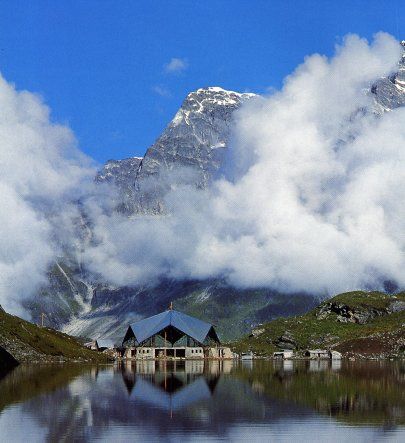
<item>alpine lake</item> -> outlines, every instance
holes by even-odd
[[[266,441],[378,442],[382,441],[405,442],[405,361],[331,361],[327,360],[293,361],[286,360],[220,361],[191,360],[187,361],[144,361],[101,366],[65,365],[24,365],[0,374],[0,442],[62,442],[203,441],[238,441],[243,442]]]

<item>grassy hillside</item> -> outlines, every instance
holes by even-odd
[[[363,292],[359,291],[341,294],[323,303],[306,314],[289,318],[280,318],[256,328],[250,335],[243,338],[234,344],[235,350],[242,351],[251,350],[260,355],[268,355],[277,350],[285,348],[291,348],[299,351],[310,348],[336,349],[347,356],[355,355],[373,358],[405,356],[405,293],[390,295],[378,292]]]
[[[9,353],[19,362],[81,361],[101,362],[106,361],[105,355],[86,349],[74,338],[50,328],[42,328],[24,320],[0,310],[0,347]]]

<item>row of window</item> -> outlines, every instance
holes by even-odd
[[[148,354],[150,353],[150,349],[138,349],[138,353],[139,353],[146,354],[144,353]],[[198,353],[202,354],[203,350],[201,349],[193,349],[192,348],[191,353]]]
[[[139,350],[138,348],[138,352],[140,353],[144,353],[142,354],[148,353],[149,355],[150,351],[149,349],[144,350],[146,349]]]

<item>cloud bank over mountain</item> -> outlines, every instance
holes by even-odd
[[[77,149],[75,139],[69,128],[50,122],[49,110],[44,104],[40,97],[26,91],[18,92],[12,84],[7,83],[4,78],[0,77],[0,258],[0,302],[5,308],[17,308],[11,305],[22,297],[31,295],[46,278],[46,271],[49,265],[61,252],[59,243],[55,241],[55,233],[53,222],[57,217],[60,231],[64,231],[61,224],[68,213],[69,226],[73,208],[70,202],[87,192],[86,188],[91,184],[94,170],[89,159]]]
[[[403,253],[404,177],[402,167],[405,157],[404,109],[398,109],[378,119],[372,112],[373,98],[364,93],[375,79],[392,71],[400,56],[397,43],[387,35],[379,34],[371,46],[356,36],[348,36],[331,61],[318,55],[311,56],[288,78],[282,91],[262,101],[247,105],[237,116],[234,157],[241,160],[234,184],[223,182],[220,186],[221,203],[253,233],[238,236],[235,244],[245,243],[241,251],[247,259],[243,267],[233,266],[238,271],[231,274],[235,281],[244,284],[274,284],[280,288],[335,292],[369,286],[379,287],[384,276],[405,284],[403,275],[404,257]]]
[[[48,110],[38,97],[27,92],[19,92],[4,80],[0,79],[0,201],[2,205],[0,239],[0,302],[7,305],[16,296],[27,295],[42,283],[48,266],[66,247],[79,256],[81,262],[100,279],[120,286],[144,283],[162,276],[177,278],[198,278],[225,277],[231,284],[243,287],[269,286],[284,291],[302,290],[329,293],[369,286],[379,287],[384,279],[392,279],[404,286],[405,178],[405,109],[401,108],[378,117],[373,111],[373,97],[367,91],[375,80],[394,71],[401,54],[399,43],[388,35],[380,33],[370,44],[356,36],[347,36],[330,59],[317,54],[308,57],[285,81],[284,87],[270,96],[250,100],[236,112],[231,146],[222,177],[217,179],[207,191],[180,185],[166,196],[167,214],[155,216],[135,215],[131,217],[105,210],[110,197],[105,188],[96,190],[92,182],[95,172],[90,160],[76,149],[74,138],[69,128],[51,123]],[[82,210],[92,230],[92,239],[75,247],[80,240],[75,228]],[[181,175],[182,170],[172,172]]]

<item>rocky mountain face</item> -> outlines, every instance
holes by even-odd
[[[243,103],[255,97],[255,94],[243,94],[224,90],[218,87],[210,87],[192,92],[187,96],[178,112],[162,134],[148,150],[143,158],[136,157],[122,160],[111,160],[107,162],[97,176],[96,181],[100,183],[107,182],[113,183],[119,188],[121,199],[119,209],[126,213],[145,213],[160,214],[164,209],[163,198],[167,191],[181,184],[191,184],[199,188],[207,187],[212,177],[221,166],[225,150],[228,146],[233,112],[239,108]]]
[[[405,49],[398,66],[398,71],[390,76],[379,80],[375,82],[370,91],[374,94],[378,111],[383,112],[392,110],[405,105]],[[405,40],[400,43],[405,48]]]
[[[215,323],[224,338],[232,338],[249,331],[251,327],[279,316],[302,314],[317,304],[318,300],[308,295],[298,294],[283,296],[267,288],[255,290],[242,290],[229,287],[223,281],[174,281],[164,280],[151,287],[117,287],[92,281],[92,277],[77,263],[70,259],[62,259],[49,270],[49,284],[33,299],[26,302],[25,306],[36,319],[44,310],[48,315],[49,325],[56,326],[72,334],[96,338],[110,336],[119,337],[127,323],[160,311],[173,301],[176,308]],[[254,99],[255,95],[226,91],[216,86],[191,92],[186,98],[181,107],[162,134],[146,152],[144,157],[108,161],[97,175],[96,183],[113,183],[118,190],[117,210],[125,214],[146,214],[158,216],[164,212],[164,197],[169,190],[183,183],[205,189],[222,165],[225,152],[229,148],[233,114],[246,101]],[[399,63],[398,71],[389,77],[378,79],[371,88],[375,104],[373,111],[379,115],[405,105],[405,54]]]
[[[53,265],[48,272],[48,285],[40,290],[35,297],[27,299],[23,301],[23,307],[31,314],[31,318],[34,322],[38,322],[41,317],[42,313],[46,313],[45,324],[52,327],[61,328],[73,318],[83,315],[91,310],[91,302],[93,298],[95,285],[92,281],[91,275],[88,274],[73,260],[66,257]]]
[[[311,295],[299,293],[286,296],[268,288],[244,290],[234,288],[221,281],[215,280],[193,281],[163,280],[156,285],[140,287],[129,287],[113,288],[100,285],[95,288],[90,310],[74,318],[63,326],[63,331],[68,334],[89,337],[110,337],[117,341],[123,337],[129,323],[133,322],[160,312],[165,309],[173,302],[174,308],[181,311],[200,318],[208,320],[217,326],[217,330],[222,340],[232,339],[250,331],[252,327],[258,324],[278,317],[304,313],[316,305],[319,300],[315,300]]]

